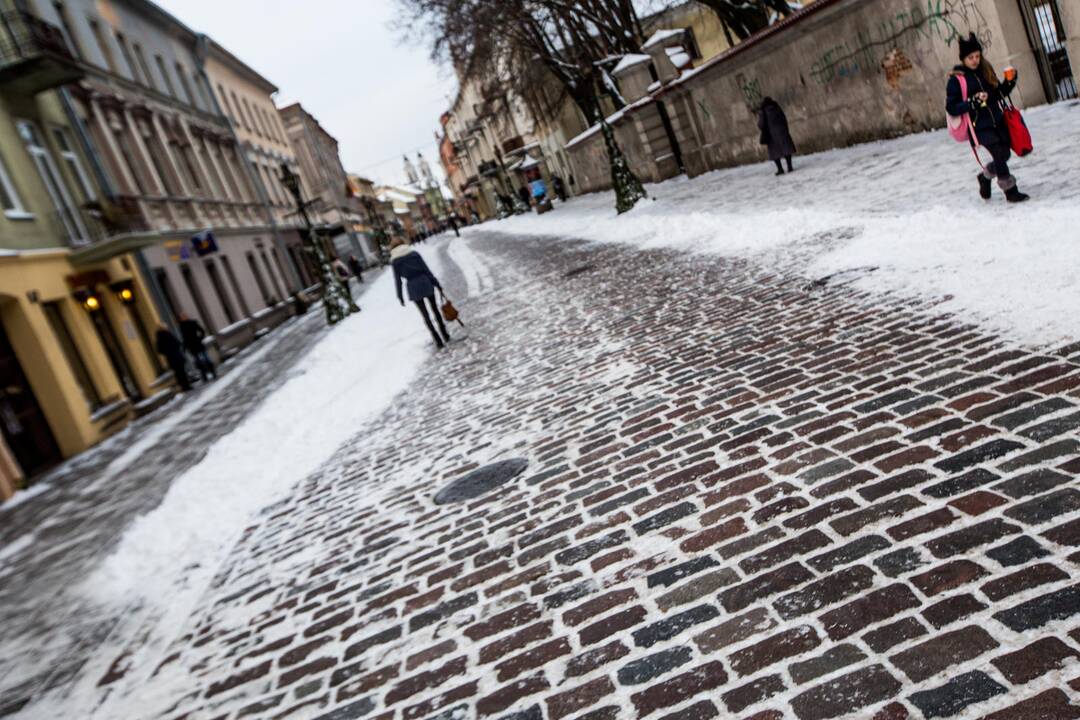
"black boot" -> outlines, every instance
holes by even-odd
[[[778,159],[774,161],[776,165],[777,169],[776,176],[780,176],[784,174],[784,170],[780,160]]]
[[[792,160],[791,156],[787,156],[785,159],[787,167],[787,172],[790,173],[794,171]]]
[[[979,195],[985,200],[990,200],[992,193],[992,186],[990,178],[988,178],[982,173],[978,174],[979,190]]]
[[[1008,202],[1011,203],[1021,203],[1030,199],[1030,196],[1021,192],[1016,186],[1014,186],[1006,191],[1005,195]]]

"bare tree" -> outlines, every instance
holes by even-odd
[[[532,105],[539,99],[552,104],[551,93],[546,90],[553,83],[574,102],[588,120],[601,126],[611,167],[612,179],[619,213],[629,210],[646,194],[619,147],[612,128],[606,122],[601,98],[613,87],[604,65],[613,57],[641,51],[642,27],[633,0],[398,0],[408,11],[412,24],[422,23],[433,42],[433,58],[451,61],[463,82],[479,79],[484,83],[500,82]],[[553,110],[563,98],[555,98]]]
[[[733,41],[732,34],[739,40],[745,39],[768,26],[773,12],[782,17],[789,15],[795,10],[787,0],[695,0],[700,4],[709,8],[718,16],[728,36],[729,44]]]

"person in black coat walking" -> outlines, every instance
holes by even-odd
[[[994,69],[983,56],[983,48],[973,32],[959,43],[961,64],[956,66],[948,79],[946,109],[949,115],[956,117],[970,116],[978,143],[987,149],[993,159],[978,176],[980,197],[989,201],[992,194],[991,180],[995,177],[1009,202],[1024,202],[1030,197],[1020,191],[1008,165],[1011,154],[1011,140],[1004,116],[1005,101],[1016,87],[1015,70],[1006,69],[1012,76],[1003,81],[999,80]],[[959,77],[965,78],[968,96],[965,100]]]
[[[760,144],[768,146],[769,159],[775,163],[777,168],[777,177],[785,173],[781,160],[786,161],[787,172],[793,172],[792,156],[796,153],[796,148],[791,136],[786,116],[780,105],[770,97],[765,97],[758,111],[758,126],[761,131]]]
[[[176,381],[183,392],[191,391],[191,384],[187,373],[186,362],[182,344],[166,326],[160,325],[156,334],[156,351],[165,358],[174,375]]]
[[[441,285],[420,254],[402,240],[396,239],[392,245],[391,260],[395,281],[395,288],[399,302],[404,306],[404,300],[402,292],[402,281],[406,283],[409,300],[417,306],[430,333],[437,347],[441,350],[450,340],[450,336],[444,324],[442,316],[436,300],[436,290],[442,291]],[[438,332],[432,321],[432,313],[438,325]]]
[[[197,368],[201,375],[204,382],[208,382],[210,378],[217,379],[216,368],[208,355],[203,342],[206,336],[205,330],[197,320],[192,319],[182,312],[179,317],[179,326],[184,346],[194,359]]]

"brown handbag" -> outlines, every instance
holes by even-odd
[[[450,322],[456,321],[463,326],[465,325],[460,319],[457,309],[447,297],[443,294],[443,303],[441,309],[442,314],[445,321]]]

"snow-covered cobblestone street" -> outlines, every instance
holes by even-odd
[[[1061,720],[1080,717],[1080,343],[1075,277],[1079,171],[1072,167],[1080,110],[1074,103],[1032,113],[1047,151],[1015,168],[1037,200],[1021,208],[983,207],[966,178],[935,157],[956,150],[932,134],[799,159],[796,174],[779,180],[766,167],[742,168],[649,188],[660,199],[615,220],[609,196],[580,198],[549,213],[485,225],[421,248],[464,314],[454,344],[436,355],[414,310],[398,308],[386,274],[361,299],[365,311],[330,333],[305,318],[235,362],[252,374],[178,421],[170,414],[116,442],[49,481],[51,489],[0,512],[8,549],[31,535],[48,550],[27,562],[11,551],[0,560],[4,609],[41,604],[33,626],[4,620],[0,717],[146,719],[608,720],[620,718],[774,720],[965,718]],[[436,506],[437,490],[473,469],[516,457],[529,461],[525,473],[477,500]]]

